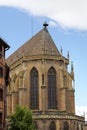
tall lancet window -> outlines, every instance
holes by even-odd
[[[48,72],[48,109],[56,109],[57,107],[56,93],[56,72],[54,68],[52,67],[51,67]]]
[[[33,68],[30,73],[30,108],[33,109],[38,109],[39,107],[39,93],[38,90],[39,92],[38,87],[38,70],[37,72],[36,68]]]
[[[56,125],[54,121],[52,121],[50,125],[50,129],[48,130],[56,130]]]
[[[64,122],[63,130],[69,130],[69,125],[67,121]]]

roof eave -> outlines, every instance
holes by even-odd
[[[10,47],[1,37],[0,40],[0,44],[5,47],[5,51],[7,51]]]

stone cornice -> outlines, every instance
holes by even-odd
[[[30,61],[43,60],[51,60],[58,61],[62,61],[66,64],[69,64],[69,60],[66,58],[60,55],[31,55],[33,56],[29,56],[23,57],[19,59],[15,62],[11,63],[12,62],[8,63],[8,64],[10,68],[11,69],[12,69],[18,66],[24,62]]]
[[[84,122],[84,117],[79,116],[75,115],[71,115],[67,114],[65,115],[61,114],[57,115],[58,114],[54,115],[56,114],[42,114],[36,115],[38,114],[33,114],[34,119],[57,119],[61,120],[59,119],[64,120],[76,120]]]

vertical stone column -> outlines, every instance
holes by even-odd
[[[59,110],[62,111],[67,111],[67,88],[60,88],[59,92],[60,90],[59,94],[60,92],[59,97]]]
[[[21,71],[19,74],[19,88],[24,88],[25,86],[24,87],[24,82],[25,78],[24,77],[25,71]]]
[[[23,77],[21,76],[19,76],[19,88],[23,88],[24,87],[23,84]]]
[[[7,107],[7,116],[9,116],[12,112],[12,94],[11,93],[7,93],[7,104],[8,102]]]
[[[25,88],[19,88],[19,105],[21,105],[26,106],[27,104],[27,99],[26,95],[27,89]]]
[[[21,71],[19,75],[19,105],[21,105],[26,106],[27,104],[27,99],[26,101],[27,96],[26,98],[27,89],[24,85],[25,79],[24,75],[25,71]]]
[[[46,109],[46,86],[42,85],[41,87],[42,91],[42,107],[43,115],[45,113]]]
[[[13,91],[12,94],[12,111],[14,114],[15,110],[15,109],[18,104],[18,92],[17,91]]]
[[[16,83],[17,75],[15,73],[12,78],[12,89],[13,87],[12,92],[12,111],[14,114],[16,106],[18,105],[18,90],[16,88]]]
[[[67,96],[68,106],[68,112],[71,113],[75,114],[75,103],[74,94],[74,90],[68,90]]]

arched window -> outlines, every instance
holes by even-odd
[[[79,124],[77,122],[77,130],[79,130]]]
[[[38,130],[38,126],[36,122],[37,121],[34,122],[35,130]]]
[[[42,85],[44,85],[44,74],[42,74]]]
[[[56,72],[54,68],[52,67],[51,67],[48,72],[48,109],[56,109],[57,107],[56,94]]]
[[[0,126],[2,123],[2,113],[0,111]]]
[[[3,74],[3,69],[0,65],[0,78],[2,78]]]
[[[50,125],[49,130],[56,130],[56,125],[54,121],[52,121]]]
[[[83,124],[81,124],[81,130],[83,130]]]
[[[36,68],[33,68],[30,73],[30,108],[33,109],[38,109],[39,107],[39,96],[38,93],[39,95],[38,90],[38,70],[37,72]]]
[[[4,90],[0,89],[0,101],[4,100],[3,99],[3,91]]]
[[[64,123],[63,130],[69,130],[69,126],[68,122],[65,121]]]

